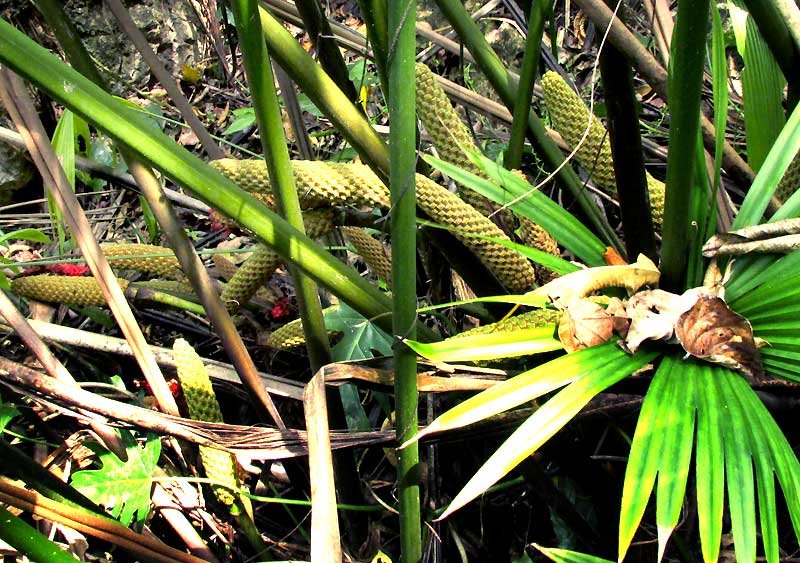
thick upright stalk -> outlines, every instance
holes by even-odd
[[[646,174],[640,134],[637,104],[634,91],[631,68],[627,61],[613,45],[606,44],[600,55],[600,64],[608,118],[607,122],[622,220],[627,256],[633,261],[641,252],[653,260],[657,258],[655,233],[648,199]]]
[[[389,107],[391,120],[390,137],[390,184],[392,208],[393,286],[393,329],[395,335],[414,338],[416,313],[416,205],[415,182],[416,148],[415,57],[415,30],[416,0],[403,0],[390,3],[388,17],[389,39],[388,49]],[[408,563],[421,561],[421,523],[419,485],[417,472],[419,461],[418,449],[415,445],[399,451],[398,478],[398,493],[400,504],[401,561]],[[416,355],[407,347],[398,343],[395,348],[395,388],[397,440],[402,443],[414,436],[418,429],[416,372]]]
[[[387,27],[388,23],[387,10],[387,0],[359,0],[359,4],[367,29],[368,38],[373,54],[373,59],[376,65],[381,82],[382,89],[388,97],[388,81],[386,65],[387,51]]]
[[[667,171],[661,270],[663,287],[672,291],[681,291],[683,287],[689,241],[689,226],[691,211],[692,192],[695,188],[694,175],[698,133],[700,125],[700,99],[709,8],[709,0],[684,1],[679,6],[673,41],[671,74],[669,78],[670,104],[670,132]]]
[[[520,75],[517,98],[513,110],[513,118],[509,146],[504,161],[505,168],[516,169],[521,168],[521,163],[525,137],[527,130],[528,116],[531,110],[531,101],[540,58],[540,46],[547,14],[551,11],[552,4],[551,0],[537,0],[531,7],[524,55]]]
[[[496,53],[489,44],[475,22],[471,18],[461,2],[454,0],[436,0],[437,4],[457,33],[506,106],[512,110],[515,104],[517,83],[511,76]],[[600,209],[587,194],[582,182],[570,165],[564,165],[559,169],[558,176],[562,184],[574,197],[602,240],[621,251],[621,244]],[[535,148],[552,170],[558,169],[564,161],[564,157],[559,148],[548,134],[541,120],[534,112],[530,112],[528,118],[528,131],[529,137]]]
[[[237,32],[242,50],[245,68],[265,157],[278,211],[295,228],[304,233],[303,221],[284,133],[282,119],[266,44],[262,34],[256,0],[236,0],[231,3],[236,20]],[[331,354],[316,285],[312,279],[290,263],[290,271],[295,281],[295,288],[313,372],[331,361]]]

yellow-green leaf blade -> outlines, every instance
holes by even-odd
[[[493,333],[451,338],[435,343],[428,344],[410,340],[404,340],[416,353],[428,359],[436,361],[471,361],[515,357],[552,351],[562,349],[562,345],[558,339],[554,337],[555,325],[512,331],[500,331]]]

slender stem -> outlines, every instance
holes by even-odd
[[[552,7],[552,0],[537,0],[531,7],[524,55],[520,75],[518,93],[513,110],[513,118],[508,150],[505,156],[504,164],[507,169],[517,169],[521,167],[522,156],[533,91],[540,59],[540,47],[546,18]]]
[[[330,23],[323,12],[320,0],[296,0],[295,4],[302,19],[305,28],[316,48],[317,58],[325,71],[354,104],[358,98],[358,94],[349,77],[348,69],[331,29]]]
[[[705,52],[705,42],[710,4],[708,0],[683,1],[679,7],[672,45],[670,85],[670,131],[665,203],[661,270],[663,287],[672,291],[682,291],[686,269],[686,254],[688,250],[692,195],[695,188],[694,176],[697,151],[700,111],[700,99]]]
[[[366,24],[369,41],[372,48],[373,55],[373,59],[377,67],[380,78],[383,91],[388,93],[387,60],[387,37],[388,33],[387,28],[388,22],[387,9],[387,0],[359,0],[359,6]]]
[[[0,505],[0,538],[33,561],[41,562],[66,563],[74,563],[75,560],[70,553],[60,548],[33,527],[14,515],[5,508]]]
[[[259,19],[257,2],[253,0],[237,0],[232,3],[244,64],[265,156],[278,211],[297,231],[304,232],[303,221],[284,133],[282,119],[267,48],[263,37]],[[312,279],[304,274],[296,266],[289,264],[290,271],[295,281],[295,287],[313,373],[332,360],[316,285]]]
[[[392,207],[392,237],[393,329],[395,335],[414,339],[416,314],[416,204],[415,181],[416,156],[415,41],[416,0],[391,1],[388,14],[389,34],[388,55],[389,107],[391,119],[390,138],[390,184]],[[416,445],[398,452],[398,492],[400,507],[401,561],[408,563],[420,561],[422,557],[420,499],[418,475],[419,453]],[[398,442],[402,443],[418,433],[416,354],[398,341],[394,349],[395,375],[396,422]]]
[[[627,253],[630,260],[634,260],[641,252],[653,260],[657,259],[656,242],[647,191],[647,182],[638,117],[638,105],[634,94],[631,68],[620,52],[612,45],[606,43],[600,55],[600,64],[608,118],[607,123],[612,154],[618,195],[620,201],[623,229]]]

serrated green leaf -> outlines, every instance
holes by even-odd
[[[71,483],[78,490],[92,500],[102,505],[116,518],[126,525],[136,522],[136,526],[141,529],[150,510],[150,494],[153,476],[161,450],[160,437],[148,433],[144,448],[140,448],[130,432],[121,429],[120,433],[128,455],[128,460],[124,463],[114,454],[103,449],[97,453],[102,465],[100,469],[78,471],[73,475]]]
[[[560,341],[554,337],[555,325],[511,331],[500,331],[493,333],[451,338],[435,343],[423,343],[406,339],[403,341],[418,354],[429,359],[439,361],[471,361],[515,357],[558,350],[563,348]]]
[[[716,561],[719,555],[722,530],[725,473],[723,462],[724,456],[720,420],[723,413],[716,407],[715,398],[718,394],[716,378],[705,378],[697,387],[697,416],[696,488],[699,532],[704,562],[709,563]]]
[[[557,563],[612,563],[611,561],[601,558],[577,552],[562,549],[550,548],[546,548],[534,543],[533,546],[551,560]]]
[[[615,348],[613,344],[594,347],[606,350],[606,358],[596,358],[591,369],[578,377],[544,404],[511,435],[473,476],[457,495],[439,519],[445,518],[484,492],[540,447],[565,425],[595,396],[611,385],[631,374],[656,357],[658,353],[642,351],[634,355],[623,354],[613,359],[608,359],[609,352]],[[575,356],[589,348],[571,355]]]
[[[334,346],[332,350],[335,361],[340,361],[371,358],[375,356],[375,351],[380,355],[392,355],[392,338],[374,324],[344,303],[340,303],[339,307],[325,312],[324,317],[326,329],[341,332],[344,337]]]

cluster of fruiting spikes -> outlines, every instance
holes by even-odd
[[[483,237],[510,240],[499,228],[472,207],[444,188],[427,178],[417,174],[418,206],[435,221],[451,228],[455,236],[476,254],[479,259],[492,271],[503,284],[515,291],[528,291],[535,282],[535,274],[529,262],[517,252]],[[366,165],[355,163],[334,164],[318,162],[292,161],[298,193],[313,195],[305,200],[318,202],[319,198],[328,197],[328,204],[370,205],[388,209],[389,193],[378,177]],[[246,161],[224,160],[213,163],[217,168],[239,184],[243,189],[264,192],[270,190],[265,161]]]
[[[201,359],[189,343],[180,337],[174,342],[173,351],[178,376],[188,408],[190,418],[194,420],[223,423],[222,414],[206,369]],[[228,506],[232,506],[238,496],[235,492],[240,486],[234,457],[228,452],[201,445],[199,451],[206,477],[222,484],[212,486],[212,490],[219,501]]]
[[[589,110],[582,100],[557,73],[549,71],[541,78],[544,98],[554,128],[571,148],[579,147],[575,156],[582,166],[590,172],[596,185],[612,197],[616,197],[616,183],[609,139],[606,129]],[[660,228],[663,218],[665,188],[664,184],[647,174],[647,181],[652,217],[655,225]],[[584,139],[588,124],[589,130]]]

